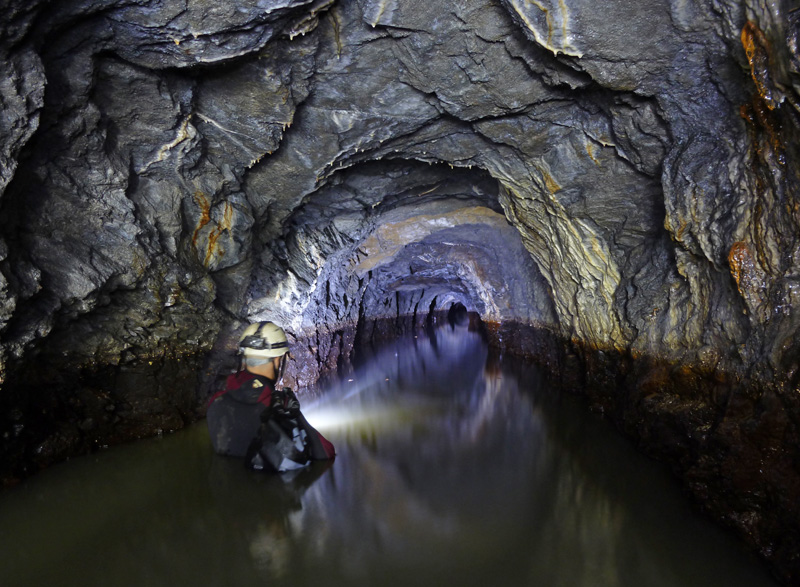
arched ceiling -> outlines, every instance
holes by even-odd
[[[269,259],[254,270],[271,276],[259,281],[249,290],[248,313],[257,318],[291,324],[295,333],[311,333],[321,324],[355,325],[359,319],[389,318],[446,309],[456,302],[494,322],[508,321],[555,326],[557,322],[548,285],[525,248],[517,230],[509,224],[498,202],[498,184],[485,173],[397,160],[393,163],[367,163],[344,173],[330,185],[313,193],[294,211],[286,225],[284,238],[270,243]],[[385,178],[376,183],[376,173]]]
[[[800,380],[800,119],[800,14],[788,0],[274,0],[5,0],[0,26],[0,384],[10,375],[20,378],[0,389],[0,449],[0,477],[104,443],[179,426],[197,415],[196,367],[169,358],[201,355],[215,344],[227,357],[242,321],[276,319],[296,338],[302,379],[310,380],[348,349],[347,330],[372,318],[412,316],[459,302],[489,320],[548,326],[573,342],[605,390],[604,404],[656,451],[669,452],[707,506],[716,495],[727,507],[717,513],[785,567],[788,582],[799,575],[794,541],[796,490],[798,387]],[[751,378],[757,389],[724,390],[724,382]],[[623,351],[625,369],[615,370],[609,349]],[[88,386],[74,374],[102,373]],[[17,382],[31,374],[33,393]]]
[[[305,332],[323,320],[329,325],[458,300],[489,318],[556,325],[564,335],[593,344],[675,356],[711,349],[718,359],[751,362],[768,355],[775,366],[789,359],[786,342],[798,328],[794,314],[775,310],[795,304],[798,249],[794,172],[781,171],[796,150],[783,129],[791,128],[792,72],[791,31],[779,13],[754,3],[679,4],[653,0],[640,10],[629,3],[492,1],[432,2],[341,1],[239,2],[224,7],[170,0],[154,3],[74,0],[57,4],[9,2],[6,40],[0,45],[11,82],[1,87],[7,108],[3,166],[0,328],[4,357],[19,357],[40,344],[86,361],[113,362],[160,352],[206,348],[224,321],[272,316]]]

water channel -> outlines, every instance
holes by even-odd
[[[448,326],[382,348],[351,373],[305,396],[303,412],[338,448],[333,463],[318,463],[291,479],[246,471],[239,461],[213,455],[204,423],[172,435],[118,447],[64,463],[0,493],[0,574],[3,586],[211,586],[290,585],[339,586],[513,585],[551,587],[755,587],[776,585],[756,560],[736,541],[695,512],[665,468],[639,454],[604,421],[588,412],[579,400],[550,392],[536,369],[489,352],[479,335]]]

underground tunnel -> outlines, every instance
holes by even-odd
[[[240,0],[221,5],[192,0],[10,1],[2,8],[0,158],[0,477],[10,486],[55,463],[105,447],[184,428],[203,418],[207,400],[232,364],[238,336],[248,322],[268,320],[284,326],[293,352],[284,379],[301,394],[330,375],[348,373],[359,350],[420,334],[434,325],[476,324],[490,348],[540,368],[549,385],[610,422],[642,452],[668,464],[698,508],[740,538],[786,585],[800,581],[800,396],[800,317],[800,214],[797,128],[800,124],[800,11],[787,0],[769,3],[753,0],[548,1]]]

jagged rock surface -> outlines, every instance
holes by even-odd
[[[285,325],[298,348],[294,379],[307,383],[349,352],[358,331],[377,318],[420,322],[456,302],[481,315],[508,344],[526,345],[510,324],[544,327],[577,345],[564,361],[578,360],[598,385],[596,401],[654,450],[672,435],[683,452],[672,456],[698,496],[709,503],[719,494],[739,495],[728,518],[790,577],[800,577],[796,546],[800,515],[789,505],[798,494],[798,426],[800,422],[800,204],[797,130],[800,125],[800,12],[785,0],[611,1],[431,0],[238,0],[234,2],[120,0],[8,1],[2,6],[0,156],[0,365],[3,446],[9,472],[34,451],[42,463],[105,440],[145,434],[195,417],[202,398],[193,392],[170,394],[144,371],[195,386],[188,367],[170,371],[169,358],[228,348],[242,320],[273,319]],[[736,462],[770,462],[776,472],[751,486],[743,482]],[[118,365],[118,376],[151,383],[110,390],[101,368]],[[719,395],[693,377],[750,384]],[[100,368],[82,389],[69,374]],[[588,349],[626,358],[618,362],[597,358]],[[602,383],[626,380],[626,394]]]

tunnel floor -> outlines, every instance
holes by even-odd
[[[735,587],[776,585],[743,546],[695,512],[665,468],[639,454],[604,421],[587,411],[578,399],[551,392],[536,369],[490,351],[477,333],[448,326],[385,346],[365,359],[360,367],[306,395],[302,408],[308,419],[334,442],[339,456],[331,463],[318,463],[294,477],[269,476],[245,470],[240,461],[213,455],[204,423],[173,435],[115,448],[58,465],[0,494],[0,559],[4,585],[382,585],[477,585]]]

